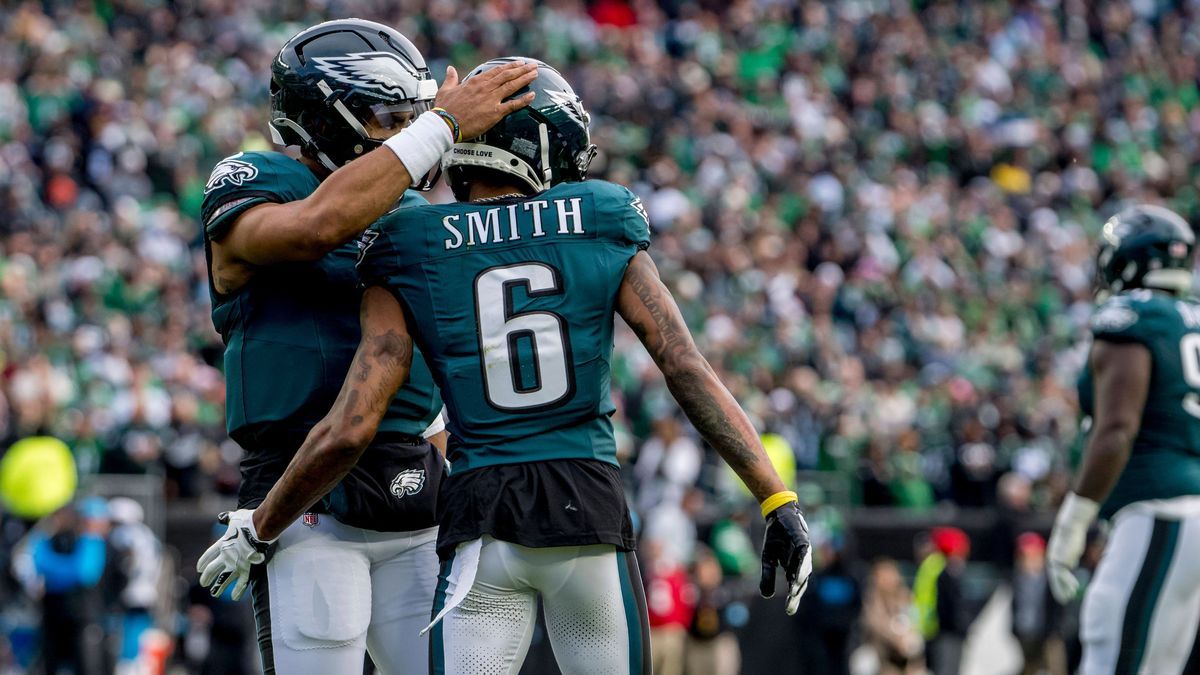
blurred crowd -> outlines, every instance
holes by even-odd
[[[592,175],[626,184],[643,197],[654,227],[653,254],[713,366],[766,433],[774,460],[804,476],[851,477],[837,503],[922,509],[941,503],[1025,513],[1051,510],[1061,492],[1077,445],[1073,383],[1087,348],[1081,330],[1091,306],[1091,245],[1103,219],[1127,200],[1162,201],[1192,219],[1200,215],[1200,89],[1197,85],[1200,24],[1196,2],[1036,0],[1007,3],[877,0],[824,3],[793,0],[313,0],[282,4],[265,0],[47,0],[0,5],[0,440],[46,432],[69,443],[82,473],[148,473],[163,477],[168,500],[233,492],[241,450],[223,435],[222,344],[211,323],[198,211],[207,172],[222,156],[267,147],[268,62],[285,39],[308,24],[339,16],[362,16],[396,26],[423,50],[438,80],[448,63],[463,71],[492,56],[516,54],[540,57],[563,71],[591,112],[598,155]],[[649,359],[629,331],[618,331],[614,372],[624,455],[652,569],[683,569],[701,599],[720,574],[745,575],[751,517],[733,507],[746,500],[678,413]],[[823,568],[836,570],[846,536],[837,509],[825,509],[820,480],[806,485]],[[1010,531],[1005,554],[1011,562],[1018,532]],[[712,615],[696,610],[696,621],[713,630]]]

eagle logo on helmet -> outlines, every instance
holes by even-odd
[[[242,153],[233,156],[222,161],[215,166],[205,187],[204,192],[206,194],[224,185],[240,186],[258,176],[258,169],[251,163],[237,159]]]
[[[553,103],[571,118],[582,126],[587,127],[589,120],[588,115],[576,95],[564,91],[552,90],[548,89],[544,91]]]
[[[390,491],[396,498],[401,499],[408,495],[416,494],[423,488],[426,479],[424,469],[409,469],[399,473],[392,481],[390,487]]]
[[[330,78],[354,87],[373,91],[392,97],[415,98],[423,94],[420,73],[396,55],[388,52],[361,52],[340,56],[314,57],[313,61],[318,69]]]

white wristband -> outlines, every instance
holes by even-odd
[[[1099,506],[1095,501],[1071,492],[1065,498],[1058,512],[1050,539],[1047,545],[1046,554],[1048,560],[1069,569],[1077,566],[1084,550],[1089,526],[1098,514]]]
[[[452,132],[446,122],[436,112],[428,111],[423,113],[406,128],[384,141],[383,145],[391,149],[405,166],[411,179],[415,183],[441,161],[443,155],[451,149],[454,140]]]
[[[1099,504],[1095,501],[1070,491],[1063,500],[1056,518],[1056,525],[1062,527],[1081,528],[1085,531],[1097,517],[1099,510]]]

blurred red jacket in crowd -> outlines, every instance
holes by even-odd
[[[678,565],[656,565],[647,579],[646,588],[649,622],[650,628],[669,627],[678,627],[686,630],[691,624],[696,602],[696,592],[688,577],[686,569]]]
[[[600,0],[589,8],[588,13],[597,24],[604,25],[610,25],[621,28],[629,27],[637,23],[636,13],[630,5],[622,0]]]

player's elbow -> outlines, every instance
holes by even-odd
[[[661,360],[658,364],[665,378],[669,384],[690,384],[712,372],[711,368],[699,350],[693,347]]]
[[[1105,452],[1113,454],[1127,454],[1131,449],[1139,427],[1138,423],[1121,419],[1112,419],[1096,425],[1093,431],[1098,442],[1094,445]]]
[[[337,213],[331,213],[324,207],[318,206],[302,212],[298,217],[294,225],[300,234],[296,238],[297,253],[305,259],[316,260],[343,245],[350,237],[343,228],[337,227]]]
[[[355,463],[374,436],[374,430],[363,424],[332,423],[323,425],[316,431],[318,435],[318,453],[334,463]]]
[[[340,429],[334,438],[333,447],[337,453],[352,456],[356,459],[367,447],[375,435],[373,430],[361,424],[350,428]]]

